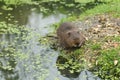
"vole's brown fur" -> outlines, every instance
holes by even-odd
[[[81,47],[82,45],[83,44],[84,44],[86,39],[85,38],[83,34],[82,34],[78,28],[79,27],[74,27],[76,26],[72,23],[70,22],[65,22],[64,24],[63,22],[57,30],[57,35],[59,39],[59,41],[62,47],[67,48],[77,47]]]

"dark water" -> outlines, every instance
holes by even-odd
[[[1,15],[0,16],[0,21],[5,21],[8,23],[12,23],[20,25],[24,25],[31,30],[31,31],[26,35],[30,37],[26,37],[26,41],[23,42],[26,43],[25,47],[22,43],[20,39],[17,44],[21,44],[21,46],[16,46],[16,48],[15,49],[22,53],[19,54],[22,55],[20,59],[18,58],[13,59],[17,62],[17,64],[13,64],[14,69],[11,71],[0,70],[0,80],[100,80],[99,78],[95,79],[91,72],[85,70],[81,72],[78,78],[68,78],[61,75],[60,74],[56,66],[56,62],[59,52],[52,49],[48,46],[47,45],[43,45],[39,42],[38,42],[40,37],[41,38],[47,34],[54,31],[54,29],[49,26],[52,24],[58,22],[63,18],[67,17],[66,16],[65,14],[60,14],[62,13],[50,15],[46,17],[42,17],[44,16],[40,13],[30,10],[29,7],[25,6],[27,7],[22,7],[14,9],[11,11],[7,11],[1,10],[1,12],[5,14]],[[0,34],[0,39],[1,43],[2,41],[6,42],[5,44],[0,46],[0,50],[1,52],[3,48],[7,47],[9,43],[13,43],[14,39],[15,39],[15,35],[6,34],[2,34],[1,36]],[[7,60],[3,58],[0,58],[0,60],[2,64],[6,64],[9,60],[9,59]],[[8,14],[9,12],[9,15],[13,15],[14,17],[12,18],[8,16]],[[10,18],[11,20],[7,19]],[[6,18],[7,15],[8,17]],[[15,62],[10,62],[13,63]]]

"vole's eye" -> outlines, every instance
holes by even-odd
[[[77,31],[77,33],[80,33],[80,31]]]
[[[71,33],[70,32],[67,33],[70,37]]]

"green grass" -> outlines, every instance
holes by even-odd
[[[119,69],[120,65],[120,58],[119,57],[120,53],[119,55],[120,47],[116,48],[114,48],[106,50],[101,51],[101,56],[98,58],[97,63],[98,69],[97,73],[102,79],[109,80],[120,80],[120,76],[119,78],[120,74],[120,67]],[[116,61],[118,62],[115,62]]]
[[[111,15],[116,17],[120,17],[120,4],[119,6],[120,2],[119,0],[114,0],[106,4],[102,4],[94,7],[94,8],[87,10],[80,15],[80,19],[84,19],[87,15],[87,18],[89,16],[93,16],[97,14],[102,14],[107,13],[111,14]]]
[[[29,3],[29,4],[33,1],[31,0],[0,0],[1,1],[3,1],[7,4],[14,4],[25,3]]]

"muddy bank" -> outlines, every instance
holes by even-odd
[[[95,15],[97,16],[87,18],[83,21],[76,21],[74,22],[77,27],[81,30],[81,32],[85,34],[87,40],[84,46],[83,45],[80,49],[76,49],[78,50],[71,52],[67,52],[66,54],[66,51],[64,52],[59,53],[64,55],[63,56],[62,60],[64,59],[67,59],[68,61],[61,61],[63,62],[65,63],[63,64],[62,62],[61,64],[65,65],[70,65],[71,67],[75,67],[73,66],[80,64],[79,68],[74,69],[73,71],[78,70],[80,70],[81,73],[81,70],[86,69],[91,71],[92,73],[94,68],[95,70],[97,66],[96,67],[97,63],[98,57],[100,57],[102,51],[105,50],[112,48],[116,48],[120,46],[120,42],[119,41],[115,41],[110,38],[114,38],[113,39],[117,36],[118,37],[120,37],[120,18],[113,18],[112,16],[105,14],[102,15]],[[63,75],[67,75],[70,74],[70,76],[75,74],[74,73],[72,74],[69,72],[70,68],[69,67],[65,69],[66,70],[69,70],[65,72],[63,72],[64,71],[64,70],[62,70],[63,74]],[[60,63],[61,60],[60,59],[56,60],[59,61],[56,63],[60,64]],[[74,60],[73,61],[71,65],[71,63],[69,63],[70,60]],[[72,65],[74,63],[76,64],[74,65]],[[82,75],[77,74],[80,76]],[[103,57],[102,55],[101,57]],[[62,65],[60,65],[58,65],[60,66]],[[101,76],[100,77],[101,79]]]

